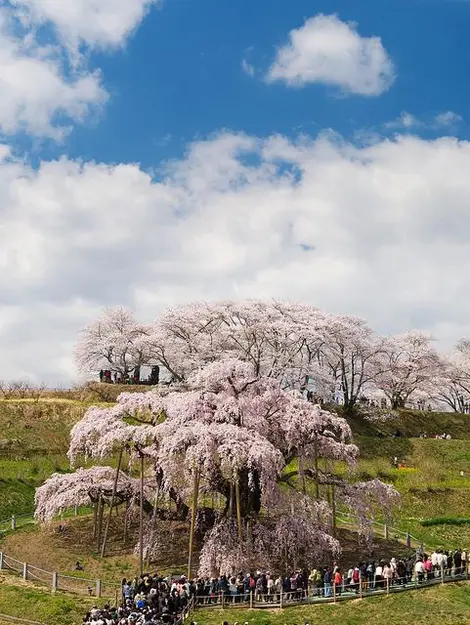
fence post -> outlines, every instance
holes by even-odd
[[[385,524],[384,527],[384,537],[387,541],[389,537],[389,529],[387,524]]]
[[[390,580],[388,576],[386,579],[386,594],[389,595],[390,587]]]
[[[359,574],[359,594],[361,600],[363,597],[363,580],[361,572]]]
[[[13,514],[11,518],[11,530],[14,531],[16,530],[16,516]]]
[[[23,579],[26,580],[28,579],[28,566],[27,562],[24,562],[23,565]]]
[[[101,598],[102,590],[101,584],[101,580],[96,580],[96,596],[99,598]]]
[[[280,593],[280,607],[282,610],[283,606],[283,587],[281,584]]]
[[[250,609],[254,608],[253,607],[253,591],[250,591]]]
[[[333,583],[333,593],[334,603],[336,603],[336,585],[337,584]]]
[[[74,515],[77,516],[78,516],[78,506],[79,505],[75,504],[74,509]]]
[[[52,592],[54,593],[57,591],[58,587],[58,574],[57,572],[53,572],[52,575]]]
[[[441,583],[444,584],[444,568],[445,567],[441,566]]]
[[[0,570],[4,569],[3,568],[3,552],[0,552]]]
[[[225,595],[224,591],[222,591],[221,596],[221,606],[223,610],[225,606]]]

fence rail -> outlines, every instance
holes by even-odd
[[[411,535],[410,533],[377,521],[373,521],[372,526],[376,534],[388,538],[392,536],[402,542],[406,542],[411,548],[416,548],[420,547],[425,549],[424,543],[419,539]],[[19,515],[13,515],[7,519],[0,520],[0,533],[14,531],[30,524],[36,524],[36,520],[33,513]],[[348,527],[354,531],[357,527],[356,518],[351,514],[340,512],[336,512],[336,520],[340,525]],[[70,510],[65,511],[58,517],[62,519],[76,517],[85,514],[90,514],[90,508],[76,506]]]
[[[4,621],[7,621],[13,623],[27,625],[42,625],[42,624],[36,621],[32,621],[18,617],[7,615],[0,613],[0,619]]]
[[[332,603],[354,599],[360,599],[422,589],[427,587],[460,581],[468,581],[469,577],[468,572],[445,574],[443,570],[432,577],[420,579],[416,576],[391,580],[380,580],[377,584],[362,579],[351,587],[342,586],[338,587],[333,584],[326,584],[319,587],[287,592],[279,591],[267,594],[252,592],[241,594],[219,593],[195,596],[194,609],[225,608],[231,608],[281,609],[298,605]]]
[[[416,549],[420,548],[424,550],[426,549],[426,545],[419,539],[413,536],[409,532],[405,532],[385,523],[381,523],[373,520],[372,525],[375,534],[380,535],[387,539],[391,537],[398,539],[401,542],[406,543],[408,547]],[[336,522],[353,530],[357,529],[357,523],[354,515],[346,513],[340,513],[336,512]]]
[[[82,577],[67,575],[53,571],[46,570],[26,562],[22,562],[0,551],[0,571],[6,571],[13,574],[22,576],[23,580],[28,580],[43,584],[51,588],[52,592],[62,591],[67,593],[94,596],[99,598],[103,597],[109,599],[118,600],[121,592],[121,585],[116,583]]]
[[[120,584],[101,580],[96,580],[83,577],[67,575],[59,572],[46,570],[29,563],[20,561],[0,551],[0,569],[22,576],[24,580],[29,580],[46,585],[54,592],[59,591],[90,596],[103,597],[117,601],[120,595],[121,589]],[[410,548],[424,547],[423,543],[409,534],[397,529],[374,521],[373,526],[374,532],[387,538],[391,535],[406,543]],[[0,532],[14,531],[27,525],[36,523],[33,513],[32,514],[14,515],[8,519],[0,520]],[[345,513],[336,513],[337,523],[353,530],[356,529],[355,519],[353,515]],[[89,513],[89,509],[76,507],[64,512],[60,518],[68,518],[85,513]],[[269,607],[277,607],[270,599]],[[194,605],[202,598],[198,597]],[[286,597],[287,604],[291,600]],[[261,603],[266,607],[266,602]],[[255,599],[254,605],[258,605]],[[247,601],[243,600],[245,606]]]

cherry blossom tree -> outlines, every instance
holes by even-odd
[[[151,332],[149,327],[136,321],[133,313],[120,308],[118,309],[106,309],[101,316],[85,328],[81,333],[75,351],[75,357],[79,370],[84,373],[96,372],[102,369],[106,369],[116,373],[121,377],[125,378],[133,373],[137,368],[150,362],[147,342],[143,339]]]
[[[442,402],[455,412],[470,412],[470,341],[467,339],[460,340],[452,353],[442,359],[442,366],[441,373],[434,382],[433,397],[438,401]]]
[[[275,371],[273,353],[261,360],[234,357],[234,350],[228,350],[224,358],[220,354],[185,375],[185,381],[163,392],[157,389],[144,393],[123,393],[115,406],[103,408],[92,407],[72,430],[69,457],[75,465],[82,459],[101,461],[125,449],[142,463],[140,489],[143,483],[144,465],[152,470],[156,492],[176,501],[179,518],[190,518],[189,570],[191,570],[194,535],[204,519],[209,521],[205,528],[200,563],[201,573],[230,573],[256,557],[267,565],[278,566],[281,559],[287,564],[307,565],[309,560],[324,557],[326,551],[339,551],[339,545],[331,533],[331,513],[323,495],[324,474],[320,466],[326,461],[343,462],[352,469],[355,465],[358,449],[351,441],[351,430],[345,420],[305,400],[299,391],[285,386],[282,375],[265,375],[259,372],[269,366],[268,373]],[[293,477],[296,458],[305,479],[314,481],[316,487],[314,500],[298,489]],[[152,532],[141,533],[139,551],[142,559],[146,549],[152,550]],[[209,511],[200,502],[215,493],[222,502],[221,508]],[[57,508],[65,495],[60,495],[55,503],[52,486],[46,482],[44,489],[51,493],[52,502],[47,505]],[[155,504],[148,516],[155,515]]]
[[[250,300],[245,302],[196,303],[169,310],[155,323],[153,335],[148,340],[153,358],[170,371],[175,380],[184,380],[195,370],[219,358],[221,354],[243,360],[251,364],[256,374],[281,379],[285,386],[300,385],[317,357],[323,340],[322,332],[324,328],[322,313],[311,306],[283,302]]]
[[[325,319],[326,329],[325,343],[322,349],[324,363],[328,366],[337,387],[342,393],[344,409],[349,413],[353,410],[366,389],[374,382],[377,372],[377,364],[382,348],[382,342],[362,319],[343,315],[327,315]]]
[[[383,342],[377,365],[378,370],[374,379],[376,387],[383,391],[390,402],[392,409],[404,407],[407,401],[412,398],[415,393],[432,393],[437,379],[440,375],[442,370],[442,362],[439,355],[432,345],[432,341],[430,337],[420,332],[415,331],[404,334],[388,337]]]
[[[74,506],[88,506],[102,498],[109,503],[111,499],[115,474],[115,469],[108,466],[94,466],[88,469],[78,468],[74,473],[58,474],[53,474],[43,485],[36,489],[35,500],[35,516],[38,521],[43,522],[51,521],[56,515]],[[119,503],[130,500],[138,495],[139,489],[138,480],[132,478],[120,471],[115,497]]]
[[[124,311],[107,311],[103,318],[85,330],[77,348],[77,359],[82,369],[90,369],[103,363],[116,368],[115,362],[126,364],[118,370],[126,372],[138,364],[157,364],[164,367],[171,375],[173,382],[184,382],[197,370],[220,358],[232,357],[252,364],[256,375],[274,378],[285,388],[302,389],[309,382],[314,388],[315,397],[328,403],[334,400],[335,392],[341,392],[345,410],[350,411],[355,407],[360,396],[373,380],[376,370],[375,363],[382,343],[363,320],[345,315],[327,314],[310,305],[289,302],[248,300],[240,302],[229,301],[192,304],[169,309],[150,326],[138,325],[132,316],[126,318],[126,323],[119,323],[116,331],[114,316],[121,320]]]

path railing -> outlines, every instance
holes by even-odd
[[[43,625],[37,621],[33,621],[26,619],[9,615],[5,615],[1,613],[0,614],[0,620],[6,621],[12,623],[19,625]]]
[[[420,548],[427,549],[421,540],[413,536],[409,532],[405,532],[389,525],[374,521],[372,524],[375,534],[387,538],[394,538],[406,544],[411,548],[416,549]],[[6,519],[0,520],[0,533],[4,533],[17,530],[32,524],[36,524],[36,520],[33,513],[19,515],[13,515]],[[357,523],[354,515],[346,513],[336,512],[336,518],[337,524],[341,526],[346,527],[354,531],[357,527]],[[84,508],[76,506],[75,507],[62,513],[58,518],[63,519],[71,518],[91,513],[90,508]]]
[[[54,592],[59,591],[90,596],[103,597],[117,601],[120,596],[121,588],[120,584],[78,576],[74,576],[54,571],[50,571],[25,562],[20,561],[10,556],[4,552],[0,552],[0,569],[22,576],[24,580],[29,580],[46,585]],[[424,548],[423,543],[409,534],[397,529],[374,521],[373,526],[375,534],[388,538],[392,536],[405,543],[411,548]],[[28,525],[36,523],[33,513],[22,515],[12,515],[9,519],[0,520],[0,532],[5,533],[18,530]],[[355,531],[356,527],[354,516],[346,513],[337,513],[336,518],[339,525]],[[89,509],[76,507],[66,511],[59,517],[63,519],[90,513]],[[293,600],[288,595],[273,604],[273,597],[265,598],[261,601],[263,607],[279,607],[279,602],[288,604]],[[238,596],[236,601],[246,606],[247,603],[257,605],[258,601],[248,596]],[[221,605],[221,602],[230,600],[228,596],[219,596],[215,604],[207,602],[207,605]],[[326,597],[317,597],[317,601],[326,601]],[[203,599],[199,597],[195,600],[197,605]]]
[[[25,581],[27,580],[46,585],[54,592],[61,591],[73,594],[77,594],[107,598],[112,599],[117,603],[120,598],[121,592],[121,585],[111,582],[76,576],[67,575],[53,571],[50,571],[16,559],[0,551],[0,571],[3,571],[21,576]]]
[[[13,514],[9,517],[4,519],[0,519],[0,532],[4,533],[17,530],[29,525],[36,524],[37,522],[33,512],[20,515]],[[63,520],[91,513],[91,508],[76,506],[64,511],[58,515],[58,519]]]
[[[342,601],[387,595],[400,592],[411,591],[442,584],[460,581],[465,581],[469,579],[468,571],[458,573],[454,572],[447,574],[442,570],[426,578],[421,579],[416,576],[375,581],[363,580],[349,586],[330,584],[325,584],[317,587],[287,592],[281,590],[268,593],[260,593],[254,590],[244,594],[214,593],[196,596],[194,607],[207,609],[212,608],[251,608],[264,609],[285,608],[297,605],[310,604],[335,603]]]
[[[405,532],[385,523],[381,523],[377,521],[373,521],[372,526],[376,535],[381,536],[386,539],[393,538],[405,544],[410,548],[415,549],[421,549],[426,550],[425,544],[419,539],[413,536],[409,532]],[[352,514],[336,512],[336,523],[353,531],[357,531],[357,523],[356,518]]]

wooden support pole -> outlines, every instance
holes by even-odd
[[[100,551],[101,539],[102,528],[103,514],[104,504],[102,494],[100,493],[98,504],[98,512],[96,537],[97,551]]]
[[[140,456],[140,505],[139,528],[139,564],[140,574],[142,577],[144,566],[144,552],[143,537],[144,533],[143,528],[144,523],[143,522],[144,488],[144,456],[142,453]]]
[[[315,482],[315,498],[317,501],[320,499],[319,486],[319,474],[318,451],[318,442],[316,438],[315,437],[314,444],[314,460]]]
[[[193,496],[191,518],[190,534],[189,538],[188,561],[188,579],[191,580],[191,574],[192,558],[194,542],[194,537],[197,514],[197,509],[199,489],[200,479],[200,472],[199,467],[195,467],[194,469],[193,492]]]
[[[107,542],[111,520],[111,516],[116,496],[119,477],[123,453],[123,448],[121,448],[119,455],[113,486],[111,498],[107,520],[106,522],[103,540],[101,551],[101,557],[104,559]]]

